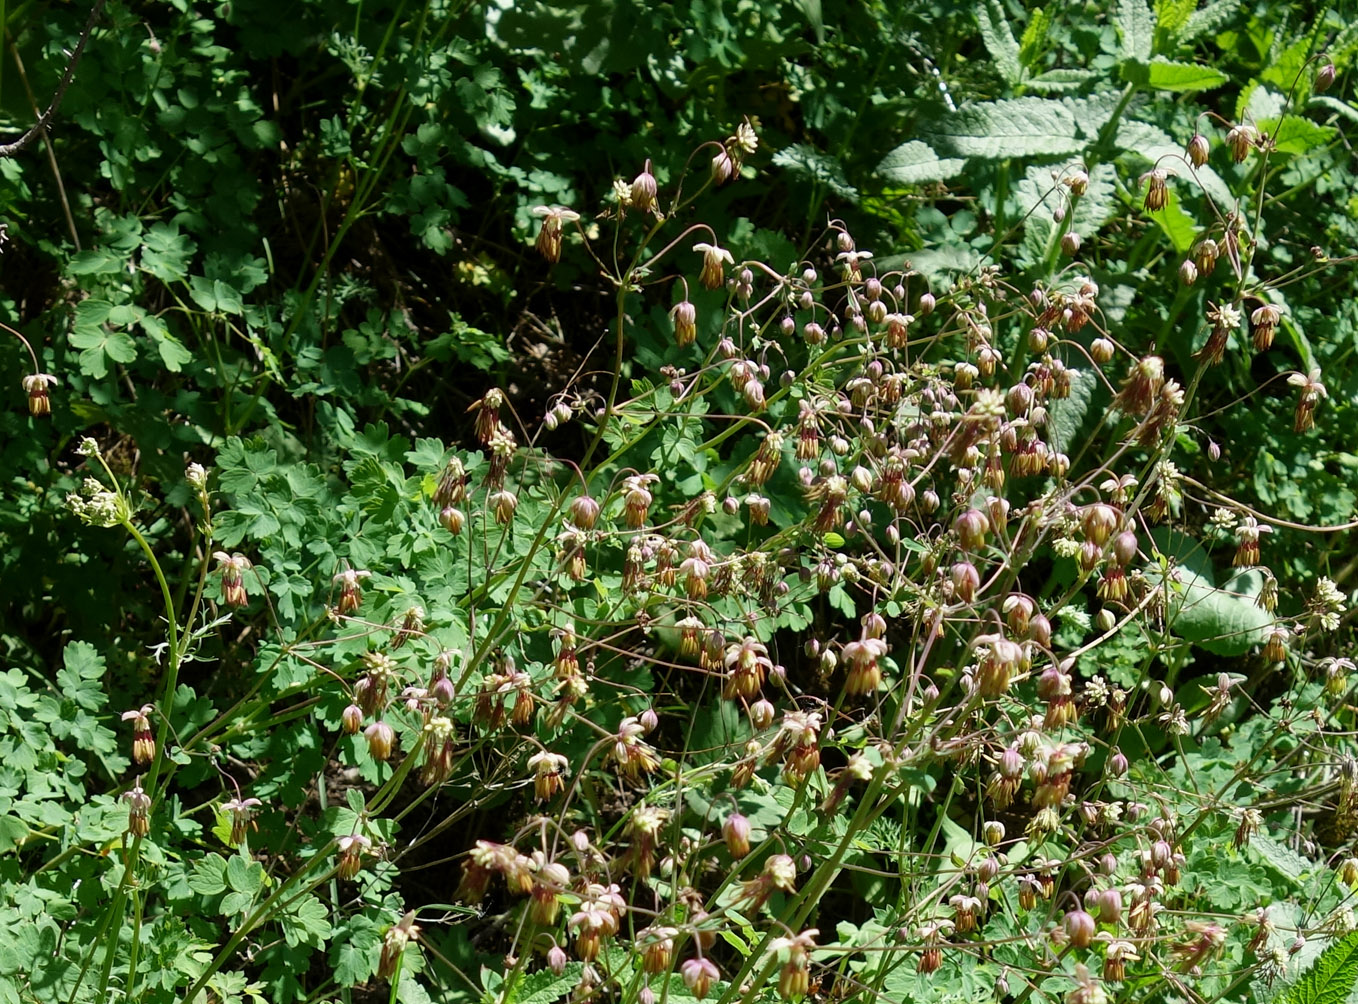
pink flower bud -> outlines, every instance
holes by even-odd
[[[342,730],[347,734],[356,735],[362,726],[363,712],[357,704],[350,704],[344,710],[341,717]]]
[[[750,826],[747,818],[736,811],[727,816],[723,822],[722,829],[723,838],[732,857],[738,859],[745,857],[750,851]]]
[[[1063,919],[1063,929],[1071,945],[1077,948],[1087,948],[1092,943],[1096,928],[1095,920],[1091,915],[1082,909],[1067,911]]]
[[[368,744],[370,753],[375,760],[386,761],[391,755],[395,741],[395,733],[391,726],[383,721],[378,721],[371,724],[363,731]]]

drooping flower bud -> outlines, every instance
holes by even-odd
[[[140,766],[149,763],[155,758],[156,744],[148,717],[154,706],[147,704],[138,709],[125,712],[120,716],[122,721],[133,721],[134,736],[132,749],[134,762]]]
[[[634,179],[630,188],[630,202],[632,207],[644,212],[654,210],[656,206],[658,190],[657,182],[651,171],[651,161],[647,158],[643,169]]]
[[[22,387],[28,397],[28,405],[30,414],[34,417],[45,417],[51,414],[51,406],[48,391],[49,387],[59,382],[57,377],[44,373],[36,373],[25,376],[21,381]]]
[[[1206,137],[1199,133],[1194,135],[1187,146],[1186,153],[1187,158],[1195,168],[1203,166],[1208,161],[1210,150],[1209,143]]]
[[[750,853],[750,825],[748,819],[743,815],[737,812],[733,812],[726,817],[722,824],[722,830],[723,838],[729,851],[733,858],[741,859]]]
[[[378,978],[390,981],[396,976],[399,962],[410,940],[418,935],[419,929],[414,922],[415,914],[413,911],[406,914],[400,922],[388,929],[384,935],[377,972]]]
[[[724,264],[734,264],[734,259],[730,252],[716,245],[705,242],[700,242],[693,245],[693,250],[703,254],[703,264],[699,282],[706,288],[714,290],[721,288],[725,282]]]
[[[134,837],[144,837],[150,832],[149,815],[152,804],[151,798],[145,792],[138,779],[136,785],[121,796],[123,800],[129,807],[128,830]]]
[[[370,724],[364,731],[370,753],[377,761],[386,761],[391,755],[396,738],[394,731],[390,725],[384,721],[377,721]]]
[[[684,347],[693,343],[696,338],[696,306],[686,299],[676,304],[671,310],[671,317],[674,327],[674,333],[676,344],[680,347]]]

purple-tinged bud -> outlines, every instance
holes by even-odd
[[[568,957],[566,952],[558,945],[553,945],[547,954],[547,965],[553,974],[559,976],[563,974],[568,963]]]
[[[960,546],[965,550],[974,551],[985,547],[987,534],[990,528],[990,521],[986,514],[978,509],[971,508],[958,515],[954,522],[953,528],[958,537]]]
[[[1088,948],[1092,942],[1096,931],[1096,924],[1094,918],[1082,908],[1066,912],[1063,919],[1063,928],[1070,945],[1081,949]]]
[[[750,853],[750,827],[748,819],[737,811],[728,815],[723,822],[722,827],[723,838],[729,851],[733,858],[741,859]]]
[[[439,522],[444,528],[454,535],[459,535],[462,531],[466,519],[461,510],[451,506],[442,509],[439,515]]]
[[[1060,241],[1061,249],[1067,256],[1074,256],[1079,252],[1082,242],[1080,235],[1074,231],[1068,231],[1062,235]]]
[[[1112,507],[1103,503],[1097,503],[1084,507],[1081,514],[1081,522],[1086,538],[1101,548],[1109,539],[1117,527],[1119,520],[1118,512]]]
[[[736,168],[734,162],[724,147],[712,158],[710,171],[714,184],[720,186],[730,180],[736,174]]]
[[[342,730],[349,735],[356,735],[362,726],[363,710],[356,704],[350,704],[344,710],[341,717]]]
[[[1108,759],[1108,773],[1115,777],[1123,777],[1127,772],[1127,754],[1120,750],[1115,750],[1113,754]]]
[[[1121,894],[1117,888],[1110,888],[1102,891],[1098,896],[1098,918],[1101,922],[1109,924],[1117,924],[1121,921],[1123,905]]]
[[[762,731],[770,727],[775,715],[774,705],[766,699],[761,698],[750,705],[748,714],[752,725],[757,731]]]
[[[1016,747],[1010,746],[1005,750],[1000,759],[998,769],[1001,776],[1008,780],[1016,780],[1022,777],[1024,766],[1023,756]]]
[[[1323,93],[1331,87],[1336,77],[1336,70],[1333,63],[1327,61],[1317,72],[1314,83],[1314,92],[1318,94]]]
[[[658,194],[658,187],[657,182],[651,171],[651,162],[648,158],[641,173],[636,176],[631,185],[630,192],[630,202],[633,207],[642,211],[649,211],[655,208]]]
[[[1193,286],[1199,275],[1197,267],[1191,259],[1185,259],[1181,264],[1178,271],[1178,277],[1180,282],[1185,286]]]
[[[1114,537],[1112,545],[1112,556],[1118,565],[1125,566],[1136,558],[1138,549],[1137,537],[1134,531],[1126,530]]]
[[[1210,150],[1209,143],[1206,137],[1201,134],[1194,134],[1187,147],[1186,154],[1187,158],[1195,168],[1201,167],[1208,161]]]
[[[679,347],[684,347],[693,343],[696,338],[696,305],[684,299],[671,309],[671,316],[674,327],[674,335],[676,343]]]
[[[570,521],[578,528],[582,530],[589,530],[594,528],[600,515],[600,504],[589,495],[577,496],[572,502],[569,511]]]
[[[395,741],[395,733],[391,726],[383,721],[378,721],[369,725],[364,731],[370,753],[375,760],[386,761],[391,755]]]

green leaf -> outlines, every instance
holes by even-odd
[[[1329,946],[1310,969],[1282,992],[1275,1000],[1275,1004],[1344,1004],[1358,981],[1358,931],[1351,932]]]
[[[1154,9],[1156,29],[1165,35],[1168,40],[1173,40],[1176,36],[1188,23],[1197,5],[1197,0],[1155,0]]]
[[[161,319],[151,314],[144,314],[138,320],[138,326],[151,338],[166,369],[171,372],[180,372],[185,364],[193,360],[193,354],[175,338]]]
[[[1334,137],[1336,130],[1331,126],[1322,125],[1300,116],[1286,115],[1278,122],[1264,119],[1258,123],[1260,129],[1267,132],[1273,137],[1275,148],[1278,152],[1295,155],[1305,154],[1312,149],[1326,146]]]
[[[997,0],[982,0],[973,7],[982,39],[1004,81],[1012,87],[1022,81],[1023,69],[1020,58],[1020,50],[1011,33],[1005,11]]]
[[[288,945],[292,947],[302,944],[320,947],[331,937],[332,929],[328,919],[328,909],[315,895],[308,895],[294,904],[282,919],[284,937]]]
[[[1076,91],[1086,86],[1090,81],[1098,79],[1102,76],[1096,71],[1079,68],[1056,68],[1027,79],[1026,86],[1031,90],[1047,93],[1060,93]]]
[[[120,272],[126,266],[126,257],[108,249],[99,248],[80,252],[72,256],[67,264],[66,273],[71,276],[86,275],[106,275]]]
[[[1208,651],[1225,656],[1244,655],[1253,645],[1262,643],[1272,622],[1271,616],[1256,604],[1255,599],[1263,584],[1262,575],[1256,569],[1242,572],[1219,588],[1213,586],[1207,577],[1182,566],[1178,569],[1180,582],[1169,584],[1167,625],[1176,635]]]
[[[922,184],[947,180],[961,173],[966,165],[965,159],[940,157],[928,144],[917,140],[912,140],[897,147],[885,156],[876,169],[876,173],[890,181],[902,184]]]
[[[772,162],[793,174],[824,185],[836,197],[852,202],[858,202],[859,191],[847,181],[843,166],[837,158],[804,144],[797,144],[776,153]]]
[[[1197,222],[1184,208],[1177,192],[1171,188],[1168,193],[1168,201],[1162,210],[1149,214],[1170,240],[1178,254],[1186,254],[1196,240],[1199,230]]]
[[[1018,98],[991,102],[966,104],[950,115],[921,125],[919,132],[943,156],[997,159],[1028,156],[1062,156],[1076,153],[1083,149],[1084,142],[1071,110],[1061,103],[1040,98]]]
[[[1077,440],[1090,412],[1090,406],[1098,380],[1092,371],[1081,369],[1071,371],[1071,388],[1069,396],[1063,399],[1054,399],[1049,403],[1048,430],[1050,448],[1059,452],[1068,452]]]
[[[549,969],[543,969],[520,978],[515,995],[516,1004],[551,1004],[565,996],[578,984],[583,964],[576,963],[568,965],[561,975],[556,975]]]
[[[196,860],[193,865],[193,870],[189,876],[188,883],[191,889],[203,896],[212,896],[225,892],[227,887],[226,877],[227,861],[219,854],[210,854]]]
[[[1116,13],[1116,23],[1122,44],[1121,53],[1123,60],[1144,63],[1148,61],[1153,54],[1154,38],[1154,22],[1144,0],[1119,0]]]
[[[369,917],[358,914],[349,918],[334,934],[330,956],[335,978],[340,986],[347,987],[366,981],[371,974],[376,971],[382,942],[381,927]]]
[[[1178,38],[1179,44],[1187,44],[1202,35],[1216,30],[1239,14],[1240,8],[1238,0],[1214,0],[1202,8],[1194,11]]]
[[[1032,70],[1043,47],[1047,43],[1054,19],[1051,9],[1047,8],[1037,8],[1030,12],[1030,18],[1019,42],[1019,62],[1025,70]]]
[[[1123,75],[1130,81],[1152,89],[1176,92],[1192,92],[1216,88],[1228,82],[1227,75],[1215,69],[1197,64],[1171,61],[1158,56],[1148,64],[1129,64]]]

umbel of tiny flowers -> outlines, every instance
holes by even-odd
[[[66,500],[67,507],[84,523],[98,527],[110,527],[128,522],[131,515],[131,508],[125,497],[116,490],[107,490],[97,479],[87,478],[84,482],[80,493],[68,493]],[[97,455],[97,445],[94,453],[86,456]],[[86,440],[85,443],[93,444],[93,440]]]

